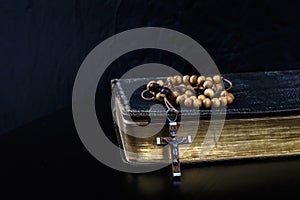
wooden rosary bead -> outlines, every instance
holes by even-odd
[[[213,84],[213,82],[209,80],[207,80],[203,83],[203,87],[206,88],[212,88]]]
[[[164,94],[167,98],[172,96],[173,94],[173,92],[167,87],[162,87],[161,92],[160,90],[161,94]]]
[[[158,92],[155,96],[156,100],[163,102],[161,101],[163,101],[163,97],[162,97],[160,92]]]
[[[189,77],[189,75],[185,75],[184,77],[183,75],[183,83],[188,84],[189,84],[190,75]]]
[[[199,76],[197,80],[198,85],[203,85],[204,81],[205,83],[206,77],[204,76]]]
[[[176,81],[176,84],[181,84],[182,80],[181,76],[177,75],[174,76],[174,77]]]
[[[178,97],[180,94],[179,92],[175,91],[173,93],[174,99]]]
[[[160,85],[162,87],[164,85],[164,81],[162,80],[158,80],[156,83]]]
[[[149,82],[147,86],[147,87],[150,92],[154,92],[155,93],[159,92],[162,88],[160,85],[155,82]]]
[[[148,90],[150,90],[150,84],[157,83],[153,80],[151,81],[149,81],[146,87],[147,87]]]
[[[206,96],[201,94],[201,95],[198,96],[198,99],[202,101],[206,98]]]
[[[176,79],[173,77],[168,77],[167,79],[167,83],[174,85],[176,84]]]
[[[176,100],[176,104],[179,105],[184,102],[185,98],[185,97],[181,95],[177,97]]]
[[[178,95],[179,97],[179,93],[175,91],[173,92],[171,92],[169,98],[174,101],[174,99],[175,101]]]
[[[214,97],[215,93],[212,89],[209,88],[205,90],[204,93],[205,96],[210,98]]]
[[[190,98],[186,98],[184,101],[184,105],[187,107],[191,107],[193,103],[193,100]]]
[[[202,106],[202,101],[198,99],[193,99],[193,106],[196,108],[201,108]]]
[[[189,85],[187,85],[186,88],[188,90],[194,90],[193,86]]]
[[[183,93],[186,91],[186,85],[185,84],[181,84],[178,86],[178,90]]]
[[[221,81],[221,76],[220,75],[217,75],[213,76],[213,81],[217,84],[219,84]]]
[[[197,76],[196,75],[192,75],[189,80],[189,81],[191,85],[195,85],[197,82]]]
[[[234,97],[232,93],[228,93],[226,97],[227,101],[227,103],[228,105],[232,103],[234,101]]]
[[[206,77],[206,81],[210,81],[213,82],[213,79],[210,77]]]
[[[226,97],[219,97],[219,100],[222,106],[226,106],[227,105],[227,101]]]
[[[211,100],[209,98],[205,98],[202,102],[204,107],[206,108],[210,108],[212,103],[211,104]]]
[[[190,96],[190,98],[194,100],[198,98],[195,96]]]
[[[234,95],[231,93],[227,93],[227,96],[231,96],[234,100]]]
[[[221,104],[219,99],[218,98],[214,98],[211,100],[212,106],[217,108],[220,107]]]
[[[224,92],[223,90],[220,94],[220,96],[226,97],[228,93],[225,89]]]
[[[185,93],[186,95],[191,96],[195,93],[190,90],[186,90]]]
[[[219,84],[215,84],[215,90],[216,92],[220,92],[224,89],[223,88],[222,84],[218,83]]]

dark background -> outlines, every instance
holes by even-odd
[[[78,70],[83,60],[94,47],[107,38],[117,33],[134,28],[151,26],[170,28],[181,32],[193,38],[205,48],[217,65],[222,73],[300,69],[300,1],[218,1],[212,0],[196,1],[159,1],[69,0],[0,0],[0,78],[1,82],[0,87],[0,171],[3,195],[9,197],[21,194],[27,195],[58,196],[60,192],[67,197],[74,196],[89,196],[96,195],[96,199],[103,198],[103,194],[120,197],[134,196],[142,198],[169,198],[168,195],[191,199],[227,197],[234,198],[255,197],[259,196],[274,197],[288,196],[296,192],[300,182],[300,163],[297,158],[286,158],[225,163],[201,164],[194,166],[185,166],[183,178],[180,185],[175,185],[170,179],[169,168],[148,174],[128,174],[116,171],[105,166],[96,160],[86,151],[77,135],[73,122],[71,110],[71,97],[73,84]],[[131,68],[144,63],[155,62],[166,64],[184,73],[192,72],[191,65],[173,55],[159,50],[140,50],[122,56],[112,64],[101,79],[97,96],[97,107],[110,105],[110,93],[109,83],[110,79],[119,77]],[[114,134],[110,113],[105,112],[98,113],[100,123],[107,135]],[[109,188],[114,189],[112,193],[108,192]]]

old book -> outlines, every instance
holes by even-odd
[[[231,80],[233,84],[231,91],[235,96],[235,100],[233,104],[227,106],[225,112],[224,125],[220,133],[212,128],[222,120],[212,116],[212,111],[208,109],[190,110],[186,108],[181,108],[181,121],[179,121],[179,128],[178,135],[183,136],[192,135],[192,143],[188,145],[180,145],[179,149],[181,162],[188,163],[221,160],[257,158],[296,155],[300,154],[300,70],[280,71],[224,74],[222,75]],[[157,137],[168,136],[168,126],[165,109],[156,102],[143,100],[140,95],[150,80],[166,79],[166,77],[149,77],[151,78],[117,79],[112,80],[113,117],[120,146],[124,151],[124,161],[134,164],[139,164],[165,162],[170,162],[170,149],[158,146],[156,142]],[[211,130],[212,134],[207,134],[207,130]]]

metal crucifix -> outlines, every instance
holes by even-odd
[[[177,123],[173,121],[172,121],[170,122],[169,123],[169,133],[170,137],[158,137],[157,140],[157,145],[165,145],[169,144],[170,145],[172,161],[172,169],[173,177],[180,177],[181,175],[180,163],[179,158],[179,150],[178,145],[181,144],[189,144],[193,141],[191,141],[191,136],[177,137],[176,138],[177,130]]]

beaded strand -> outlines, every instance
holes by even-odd
[[[231,88],[232,84],[230,81],[219,75],[209,76],[200,76],[194,75],[190,76],[188,75],[182,76],[177,75],[168,77],[165,81],[161,80],[155,81],[150,81],[146,87],[147,89],[143,91],[141,95],[143,99],[148,100],[156,100],[162,102],[164,101],[169,104],[168,100],[178,105],[182,104],[187,107],[204,108],[208,109],[212,107],[218,107],[227,105],[232,104],[235,98],[233,94],[228,92]],[[152,94],[152,98],[145,98],[144,93],[148,91]],[[223,86],[222,81],[229,83],[229,88],[225,89]]]

